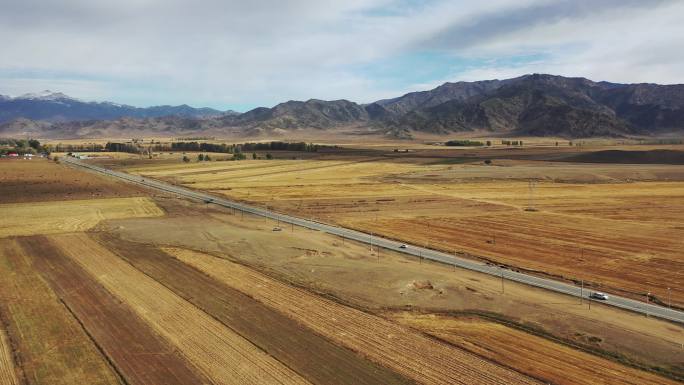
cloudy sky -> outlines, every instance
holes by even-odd
[[[108,100],[140,106],[181,103],[242,111],[293,99],[348,99],[362,103],[430,88],[447,81],[507,78],[529,73],[548,73],[619,82],[684,83],[684,1],[672,0],[498,0],[472,1],[450,0],[293,0],[289,1],[259,0],[243,1],[223,0],[193,1],[175,0],[0,0],[0,94],[16,95],[49,89],[87,100]]]

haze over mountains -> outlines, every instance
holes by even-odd
[[[415,92],[392,99],[380,100],[366,105],[344,100],[327,101],[312,99],[305,101],[288,101],[269,108],[261,107],[241,114],[230,111],[223,112],[206,108],[193,108],[185,105],[139,108],[111,103],[87,103],[56,93],[16,98],[0,97],[0,130],[1,135],[22,133],[55,137],[75,137],[143,133],[169,134],[210,132],[220,135],[223,131],[248,135],[306,129],[330,130],[345,127],[356,127],[398,137],[409,137],[415,132],[426,132],[445,135],[458,132],[485,131],[497,135],[558,136],[570,138],[676,134],[684,134],[684,85],[621,84],[549,75],[533,74],[511,79],[447,83],[429,91]]]

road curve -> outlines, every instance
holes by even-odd
[[[400,248],[403,243],[362,232],[280,213],[232,201],[205,193],[191,190],[155,180],[108,169],[85,163],[70,157],[62,157],[66,163],[130,182],[181,196],[206,202],[287,223],[335,235],[398,252],[494,276],[540,288],[576,297],[582,297],[586,300],[620,308],[671,321],[684,324],[684,312],[619,296],[613,295],[607,300],[595,300],[589,297],[589,290],[583,290],[579,287],[563,282],[509,270],[488,264],[413,245],[406,245],[406,248]]]

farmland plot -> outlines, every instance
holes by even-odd
[[[27,384],[64,385],[82,384],[103,385],[119,384],[118,377],[77,322],[48,286],[32,268],[28,259],[24,252],[14,239],[0,239],[0,312],[8,325],[8,333],[14,344]]]
[[[0,205],[0,212],[4,218],[0,225],[0,237],[58,233],[82,231],[92,228],[102,220],[107,219],[132,218],[160,216],[164,213],[151,199],[142,197],[133,197],[129,198],[119,198],[43,202],[21,203]]]
[[[19,383],[15,370],[12,354],[11,347],[10,345],[4,329],[0,328],[0,384],[11,385],[18,385]]]
[[[79,266],[64,255],[43,236],[20,239],[21,245],[34,262],[34,266],[38,269],[100,347],[108,356],[128,385],[162,385],[204,384],[208,382],[164,340],[163,340],[130,309],[111,295]]]
[[[191,304],[176,295],[91,239],[85,234],[66,234],[50,236],[55,244],[67,255],[92,275],[111,293],[130,306],[158,333],[173,344],[183,355],[217,384],[307,384],[308,382],[291,370],[243,338]]]
[[[114,251],[137,268],[220,321],[312,382],[323,384],[405,384],[411,382],[392,372],[369,361],[360,355],[339,346],[292,319],[182,262],[154,247],[135,243],[127,243],[121,240],[101,235],[101,242],[110,250]]]
[[[439,337],[463,348],[521,371],[532,374],[551,383],[561,385],[601,384],[656,385],[676,384],[676,382],[650,373],[634,369],[588,353],[583,352],[519,330],[500,324],[477,319],[464,319],[432,314],[414,314],[407,312],[386,314],[392,319]]]
[[[321,334],[345,346],[424,384],[464,384],[539,383],[535,380],[467,352],[433,340],[411,330],[380,318],[334,302],[277,281],[240,265],[210,255],[182,249],[168,248],[164,249],[191,265],[300,322]]]

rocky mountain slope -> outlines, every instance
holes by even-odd
[[[68,96],[62,93],[56,93],[48,90],[38,94],[28,94],[16,97],[12,97],[0,95],[0,123],[20,118],[56,122],[84,120],[110,120],[124,117],[137,118],[149,118],[167,116],[178,116],[192,118],[208,118],[234,113],[230,111],[224,112],[209,108],[194,108],[187,105],[173,106],[166,105],[142,108],[108,102],[85,102]]]
[[[299,129],[335,129],[341,127],[364,127],[384,134],[405,137],[415,132],[426,132],[444,135],[457,132],[484,131],[499,135],[558,136],[571,138],[586,137],[611,137],[684,133],[684,85],[630,84],[596,82],[583,78],[571,78],[551,75],[533,74],[511,79],[447,83],[429,91],[413,92],[396,98],[381,100],[368,104],[359,104],[345,100],[326,101],[314,99],[281,103],[271,108],[260,107],[241,114],[207,109],[195,109],[187,106],[138,108],[107,103],[83,103],[57,93],[45,96],[17,98],[0,97],[0,122],[19,116],[34,120],[45,119],[60,122],[47,126],[42,122],[20,121],[0,124],[0,135],[26,129],[85,135],[149,130],[155,133],[192,132],[242,132],[248,135],[277,131],[281,133]],[[32,113],[23,115],[20,105],[33,105]],[[71,122],[81,115],[80,122]]]

